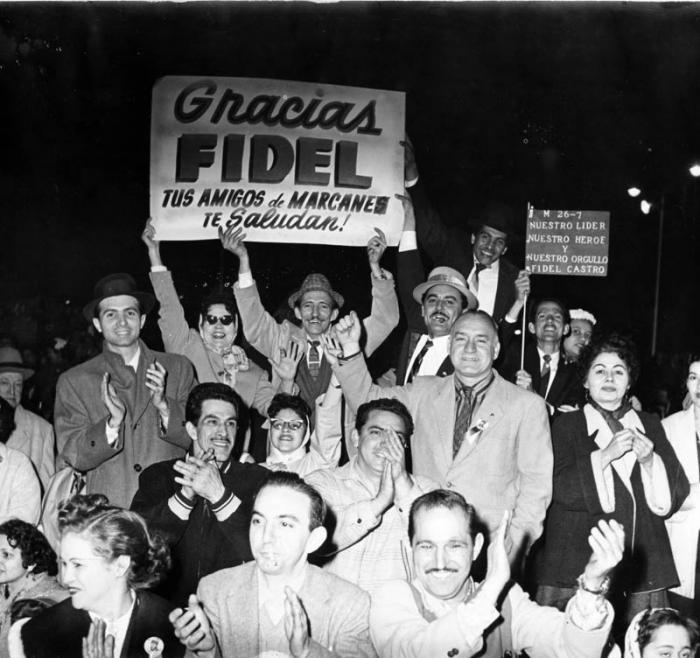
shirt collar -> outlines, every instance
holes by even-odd
[[[484,270],[481,272],[492,272],[497,274],[499,272],[499,268],[500,258],[495,261],[489,266],[485,266]],[[475,266],[480,263],[477,258],[473,256],[473,267],[477,267]]]
[[[258,588],[258,605],[259,609],[264,607],[267,611],[270,618],[275,624],[279,622],[284,615],[285,607],[285,595],[284,591],[272,590],[267,584],[260,569],[256,565],[256,572]],[[303,567],[286,585],[290,587],[295,593],[299,594],[307,575],[308,563],[304,563]]]
[[[468,601],[474,596],[476,588],[473,579],[469,576],[466,586],[465,593],[462,600],[450,602],[438,598],[429,593],[417,577],[412,582],[413,586],[417,589],[426,608],[436,615],[439,618],[444,616],[452,610],[455,603],[464,603]]]
[[[557,350],[557,352],[550,354],[551,359],[550,360],[550,368],[556,369],[560,360],[561,352]],[[544,363],[543,362],[543,358],[545,353],[538,345],[537,350],[539,356],[540,364]]]

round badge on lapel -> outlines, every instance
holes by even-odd
[[[148,658],[162,658],[162,653],[164,649],[164,643],[162,639],[158,637],[153,636],[148,638],[144,643],[144,650],[146,651]]]

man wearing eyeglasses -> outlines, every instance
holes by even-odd
[[[158,530],[169,542],[175,565],[158,591],[177,605],[184,605],[190,592],[195,590],[200,578],[217,570],[241,564],[252,559],[248,537],[248,523],[253,495],[268,472],[261,467],[231,459],[239,418],[239,398],[229,386],[221,383],[204,383],[195,387],[188,397],[185,412],[187,432],[192,440],[191,449],[184,459],[164,461],[152,465],[143,471],[139,478],[139,488],[130,507],[146,519],[150,528]]]
[[[150,277],[156,297],[160,304],[159,325],[166,352],[184,355],[194,364],[199,382],[222,382],[233,388],[247,406],[253,408],[264,417],[267,413],[267,407],[278,389],[291,393],[294,381],[281,379],[276,386],[271,384],[264,370],[248,359],[243,349],[235,344],[239,325],[235,301],[232,292],[216,291],[203,298],[200,311],[198,331],[189,327],[170,272],[163,264],[160,252],[160,243],[154,239],[154,228],[149,220],[142,234],[142,240],[146,245],[151,265]]]
[[[326,566],[328,570],[370,592],[381,583],[397,578],[406,579],[406,574],[402,549],[407,532],[408,513],[413,500],[438,486],[427,479],[412,476],[406,468],[406,450],[413,432],[413,421],[406,407],[396,399],[381,398],[361,405],[358,409],[352,440],[358,452],[346,465],[333,469],[318,470],[304,479],[321,493],[335,519],[335,528],[333,536],[332,559]]]

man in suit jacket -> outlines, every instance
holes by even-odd
[[[335,371],[352,410],[367,400],[382,397],[396,397],[407,406],[416,424],[411,444],[414,473],[432,479],[445,488],[457,491],[471,502],[491,532],[495,531],[505,510],[513,511],[509,542],[511,556],[526,548],[540,535],[546,509],[551,499],[552,485],[552,451],[549,425],[543,399],[506,381],[492,367],[500,348],[496,326],[491,317],[482,311],[467,311],[454,323],[450,338],[450,356],[455,372],[447,377],[419,377],[411,384],[401,387],[380,387],[373,384],[357,343],[360,333],[359,323],[354,312],[340,320],[335,330],[344,353]]]
[[[234,289],[245,335],[252,346],[268,357],[276,358],[279,349],[288,347],[281,343],[284,336],[298,343],[303,351],[295,381],[299,388],[299,394],[313,410],[317,397],[326,391],[331,378],[331,368],[325,355],[321,337],[326,335],[344,303],[343,297],[332,288],[327,278],[322,274],[314,273],[307,276],[300,289],[290,296],[288,302],[301,326],[285,321],[279,325],[262,305],[257,287],[253,279],[249,258],[242,230],[232,228],[220,235],[224,248],[239,257],[238,279]],[[368,245],[368,257],[372,274],[372,313],[363,321],[366,332],[365,353],[369,356],[381,345],[398,323],[399,319],[398,303],[391,275],[378,265],[386,245],[382,235],[372,237]]]
[[[63,373],[57,383],[55,423],[59,456],[76,470],[87,472],[86,493],[103,493],[115,505],[128,508],[138,486],[138,473],[152,463],[183,456],[191,441],[183,427],[185,402],[194,382],[192,367],[185,357],[151,351],[139,338],[148,311],[155,303],[152,295],[137,290],[133,278],[127,274],[111,274],[96,283],[94,298],[83,310],[83,314],[104,337],[102,354]]]
[[[482,209],[477,218],[469,221],[470,237],[469,242],[462,231],[450,230],[430,203],[420,181],[408,189],[415,208],[416,228],[418,243],[425,251],[433,262],[452,267],[463,273],[470,287],[475,293],[479,301],[479,308],[490,314],[499,324],[516,299],[515,282],[521,273],[518,268],[504,257],[508,249],[508,245],[516,236],[514,225],[515,220],[512,208],[500,202],[490,202]]]
[[[505,353],[500,369],[503,376],[524,389],[535,392],[545,399],[550,417],[554,417],[560,412],[569,409],[583,401],[583,390],[575,364],[568,361],[565,357],[561,347],[562,339],[570,331],[568,310],[560,300],[549,298],[543,298],[531,306],[528,330],[534,339],[525,346],[524,367],[520,370],[521,340],[514,340],[514,329],[516,325],[505,320],[500,327]]]
[[[479,303],[460,272],[452,268],[443,266],[434,268],[425,281],[423,267],[416,243],[414,211],[409,199],[404,199],[405,222],[397,257],[397,284],[399,297],[406,320],[408,329],[402,344],[395,376],[390,383],[409,384],[417,375],[434,375],[443,376],[454,372],[449,358],[447,343],[451,328],[458,316],[465,310],[475,309]]]
[[[191,595],[187,610],[176,609],[170,616],[176,634],[189,650],[188,655],[202,658],[215,656],[243,658],[255,658],[261,654],[290,655],[294,658],[369,657],[376,656],[369,637],[369,596],[357,587],[308,563],[307,556],[320,547],[326,537],[323,521],[325,506],[321,496],[294,473],[279,471],[271,473],[255,498],[250,528],[250,542],[255,562],[217,572],[201,580],[196,596]]]
[[[24,382],[34,374],[34,370],[26,367],[18,350],[10,346],[0,348],[0,397],[4,398],[14,409],[15,430],[7,441],[7,446],[23,453],[30,459],[39,477],[44,491],[46,490],[49,480],[55,471],[54,440],[53,428],[50,423],[34,413],[25,409],[21,404]]]

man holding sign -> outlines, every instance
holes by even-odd
[[[244,242],[246,236],[241,229],[230,228],[225,232],[219,232],[223,247],[239,258],[239,277],[234,289],[245,335],[250,344],[267,357],[276,357],[273,352],[280,343],[280,337],[285,331],[301,347],[304,355],[297,370],[296,383],[299,387],[299,393],[313,409],[316,398],[326,391],[331,379],[332,370],[323,352],[322,337],[326,335],[344,302],[343,297],[332,288],[328,280],[323,274],[313,273],[307,276],[299,289],[289,297],[289,305],[302,326],[292,324],[287,321],[279,325],[263,307],[252,273],[248,252]],[[373,301],[371,315],[364,320],[366,335],[365,354],[369,357],[383,342],[399,322],[399,309],[392,276],[378,265],[386,245],[383,234],[379,232],[368,243],[368,258],[372,274],[372,293]]]

